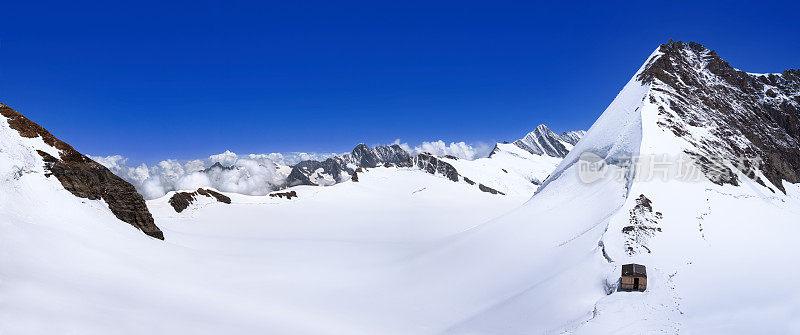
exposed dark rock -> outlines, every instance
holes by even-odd
[[[505,169],[501,169],[504,173],[508,173],[509,172]]]
[[[319,185],[319,180],[311,180],[311,178],[315,172],[321,172],[330,176],[336,181],[341,180],[343,173],[348,173],[348,169],[344,163],[337,159],[329,158],[322,162],[310,160],[300,162],[293,167],[287,179],[286,184],[288,186],[305,185]]]
[[[716,52],[694,42],[684,43],[671,40],[658,48],[663,54],[650,60],[637,78],[644,83],[651,83],[651,90],[657,91],[668,97],[669,101],[663,102],[674,114],[660,108],[659,125],[695,145],[698,151],[690,153],[709,179],[716,183],[738,184],[735,177],[719,177],[711,175],[709,161],[741,162],[735,166],[751,178],[756,177],[752,170],[759,169],[771,183],[785,193],[782,180],[794,183],[800,182],[800,70],[787,70],[780,74],[754,75],[737,70],[718,56]],[[687,131],[688,126],[707,128],[715,136],[712,140],[693,138]]]
[[[59,150],[59,157],[55,157],[43,151],[37,151],[44,161],[48,177],[52,175],[56,177],[66,190],[78,197],[105,201],[114,215],[121,220],[135,227],[151,237],[164,240],[163,232],[155,225],[153,218],[146,205],[142,196],[138,194],[132,185],[115,175],[102,165],[83,155],[66,143],[58,139],[45,129],[4,104],[0,104],[0,114],[7,118],[10,127],[18,132],[22,137],[31,138],[41,137],[45,143]]]
[[[661,232],[662,230],[658,225],[663,216],[661,212],[653,212],[652,201],[642,194],[635,200],[636,204],[629,212],[630,217],[628,226],[623,227],[622,232],[627,235],[625,243],[626,251],[630,256],[643,250],[649,253],[652,252],[647,245],[649,238],[655,236],[656,232]]]
[[[452,155],[448,155],[450,154],[446,155],[443,157],[454,160],[458,160],[458,158]]]
[[[488,156],[490,158],[494,156],[496,154],[501,150],[497,144],[495,144],[495,145]],[[505,144],[508,144],[508,142],[506,141],[502,142]]]
[[[194,192],[176,192],[169,200],[169,204],[179,213],[186,209],[192,203],[196,200],[199,195],[216,198],[215,199],[219,202],[230,204],[232,199],[220,193],[213,190],[207,189],[199,188]]]
[[[429,153],[422,153],[413,158],[415,165],[427,172],[431,174],[439,174],[444,176],[452,181],[457,182],[459,179],[459,175],[455,168],[452,165],[441,160]]]
[[[466,177],[463,177],[464,181],[469,184],[471,185],[475,185],[475,182]]]
[[[282,192],[272,193],[268,195],[271,197],[276,197],[290,199],[294,197],[297,197],[297,195],[296,191],[290,191],[288,192]]]
[[[369,147],[362,143],[356,146],[351,153],[333,157],[321,162],[317,161],[309,160],[301,162],[295,165],[287,178],[286,186],[307,185],[321,185],[318,179],[311,180],[317,171],[316,176],[329,176],[337,183],[345,180],[356,171],[353,167],[372,168],[387,164],[395,164],[399,166],[410,160],[411,156],[403,149],[398,145]]]
[[[196,192],[201,195],[209,196],[213,197],[219,202],[221,202],[227,204],[231,204],[231,199],[227,196],[225,195],[210,189],[207,189],[199,188]]]
[[[357,171],[353,173],[351,177],[351,181],[356,182],[358,182],[359,181],[357,173],[358,173]]]
[[[482,184],[478,184],[480,185],[478,186],[481,191],[486,192],[493,194],[495,194],[506,195],[502,192],[501,192],[489,187]]]
[[[208,172],[215,169],[227,170],[231,170],[235,168],[236,167],[230,166],[224,166],[220,163],[219,162],[215,162],[213,165],[203,170],[203,172]]]

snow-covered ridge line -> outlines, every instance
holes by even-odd
[[[372,167],[379,163],[400,164],[412,157],[427,152],[438,158],[453,157],[461,160],[472,161],[492,154],[486,145],[479,143],[471,145],[464,142],[453,142],[447,143],[441,140],[428,142],[415,146],[396,140],[393,144],[371,147],[359,144],[353,152],[341,154],[283,153],[238,155],[229,151],[203,159],[184,161],[168,159],[151,166],[144,164],[132,167],[125,157],[118,155],[103,157],[91,157],[115,173],[133,184],[146,199],[159,198],[171,191],[181,190],[192,191],[198,188],[213,188],[225,192],[237,193],[249,195],[265,195],[272,191],[296,185],[331,185],[348,180],[356,167]],[[571,148],[573,142],[577,142],[585,131],[573,131],[564,133],[554,140],[561,146]],[[535,178],[537,185],[543,177],[537,172]]]

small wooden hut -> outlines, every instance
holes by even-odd
[[[645,291],[647,284],[647,279],[646,268],[644,265],[634,264],[624,264],[622,268],[621,284],[620,289],[626,291]]]

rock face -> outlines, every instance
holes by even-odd
[[[501,192],[489,187],[482,184],[479,184],[479,190],[483,191],[488,193],[495,194],[505,195],[505,193]]]
[[[355,171],[357,167],[373,168],[380,165],[391,164],[400,166],[407,165],[412,156],[398,145],[369,147],[362,143],[356,146],[351,153],[330,158],[324,161],[315,161],[311,160],[303,161],[294,166],[288,176],[285,184],[287,187],[299,185],[330,185],[347,180]]]
[[[230,204],[231,200],[229,197],[210,189],[199,188],[194,192],[176,192],[169,200],[169,204],[179,213],[186,209],[192,203],[197,200],[197,196],[201,196],[212,197],[219,202]]]
[[[444,176],[450,180],[455,182],[459,181],[459,174],[452,165],[441,160],[429,153],[422,153],[413,158],[413,165],[415,165],[421,169],[431,174],[439,174]]]
[[[138,194],[132,185],[115,175],[102,165],[83,155],[66,143],[58,139],[45,129],[4,104],[0,104],[0,115],[6,117],[11,128],[19,132],[20,136],[28,138],[41,137],[45,143],[59,150],[59,157],[55,157],[41,150],[36,150],[44,161],[48,177],[55,176],[67,191],[78,197],[94,200],[102,199],[108,204],[109,208],[116,217],[125,222],[130,224],[150,236],[164,240],[163,232],[155,225],[153,218],[146,205],[142,196]]]
[[[751,74],[737,70],[711,50],[698,43],[670,42],[659,47],[660,56],[652,59],[638,77],[641,82],[651,85],[651,90],[659,91],[667,101],[663,101],[671,110],[660,108],[659,126],[692,143],[696,149],[686,152],[692,157],[709,179],[718,184],[729,184],[738,185],[738,180],[731,167],[740,170],[743,174],[761,184],[766,185],[754,171],[759,170],[775,187],[785,192],[782,179],[794,183],[800,183],[800,70],[787,70],[777,74]],[[712,136],[698,136],[690,131],[699,127],[706,129]],[[719,163],[720,159],[740,163],[730,166]],[[719,169],[728,170],[718,175]]]

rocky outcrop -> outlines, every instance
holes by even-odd
[[[297,195],[296,191],[290,191],[288,192],[281,192],[273,193],[269,194],[270,197],[274,197],[290,199],[294,197],[297,197]]]
[[[452,165],[437,158],[429,153],[422,153],[413,158],[413,164],[423,170],[431,174],[439,174],[455,182],[459,181],[459,174]]]
[[[694,42],[686,43],[671,41],[658,47],[661,54],[652,58],[638,77],[641,82],[650,84],[653,91],[660,92],[666,101],[657,101],[651,96],[651,103],[663,103],[667,108],[659,108],[659,126],[690,142],[695,147],[687,152],[711,181],[720,184],[738,184],[738,178],[731,172],[720,177],[717,172],[721,161],[736,162],[738,164],[722,164],[726,169],[735,168],[761,185],[766,185],[754,171],[759,170],[775,187],[785,192],[782,179],[793,183],[800,182],[800,70],[787,70],[777,74],[751,74],[736,69],[718,56],[716,52]],[[699,127],[707,129],[711,136],[698,136],[689,131]]]
[[[662,232],[659,223],[663,216],[661,212],[653,212],[652,201],[642,194],[634,200],[636,204],[629,212],[629,225],[622,228],[622,233],[626,235],[625,248],[626,252],[631,255],[645,251],[648,253],[652,252],[647,245],[650,238],[654,236],[658,232]]]
[[[485,192],[493,194],[496,194],[505,195],[505,193],[501,192],[489,187],[482,184],[479,184],[479,190]]]
[[[153,218],[146,205],[142,196],[138,194],[132,185],[115,175],[102,165],[83,155],[66,143],[58,139],[45,129],[4,104],[0,104],[0,114],[7,119],[10,127],[18,132],[22,137],[31,138],[41,137],[45,143],[59,150],[59,158],[40,150],[36,150],[45,163],[45,168],[48,177],[53,176],[59,180],[63,187],[75,196],[92,200],[102,200],[107,203],[112,213],[119,219],[135,227],[151,237],[164,240],[163,232],[155,225]]]
[[[220,202],[227,204],[231,204],[231,198],[213,190],[209,189],[198,188],[195,192],[176,192],[168,201],[178,214],[190,206],[189,205],[196,201],[198,196],[204,196],[213,198]]]

